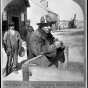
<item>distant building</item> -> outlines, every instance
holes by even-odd
[[[23,26],[25,26],[25,21],[27,18],[27,7],[30,7],[30,4],[28,0],[13,0],[9,3],[8,3],[4,9],[4,11],[2,13],[2,28],[3,34],[8,28],[8,23],[9,25],[10,21],[14,21],[16,30],[20,32],[21,36],[22,37],[23,37],[22,34],[23,36],[22,32],[23,33],[21,29],[22,29]]]
[[[41,2],[43,6],[48,7],[48,1],[44,0],[39,1]]]
[[[64,20],[60,22],[61,28],[61,29],[65,29],[68,28],[68,22],[70,21],[66,21]]]

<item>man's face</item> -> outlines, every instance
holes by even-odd
[[[26,26],[30,26],[30,21],[26,21]]]
[[[47,33],[49,33],[50,32],[52,27],[50,26],[44,26],[42,29]]]
[[[13,36],[15,33],[14,26],[12,24],[10,27],[10,32]]]
[[[14,25],[11,25],[10,28],[11,29],[13,30],[14,29]]]

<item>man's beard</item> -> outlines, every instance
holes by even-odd
[[[15,31],[14,30],[10,30],[10,32],[13,36],[15,33]]]
[[[50,44],[54,43],[54,39],[55,39],[51,33],[50,31],[49,34],[48,32],[46,38],[50,43]]]

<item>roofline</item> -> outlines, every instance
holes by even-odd
[[[39,6],[45,10],[54,14],[59,15],[50,10],[49,9],[48,7],[43,6],[40,2],[41,5],[40,5],[37,3],[33,1],[35,0],[31,0],[32,2]],[[48,8],[47,10],[46,8],[47,8]]]
[[[59,15],[51,11],[47,11],[52,13],[54,13],[52,14]]]
[[[29,0],[24,0],[27,7],[30,7],[30,3]]]

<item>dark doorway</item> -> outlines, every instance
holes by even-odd
[[[7,21],[2,21],[2,37],[4,36],[5,30],[6,32],[8,28],[8,24]]]
[[[8,27],[7,22],[8,21],[2,21],[2,31],[6,31]]]
[[[12,16],[12,20],[15,24],[15,30],[18,31],[19,31],[19,17]]]

